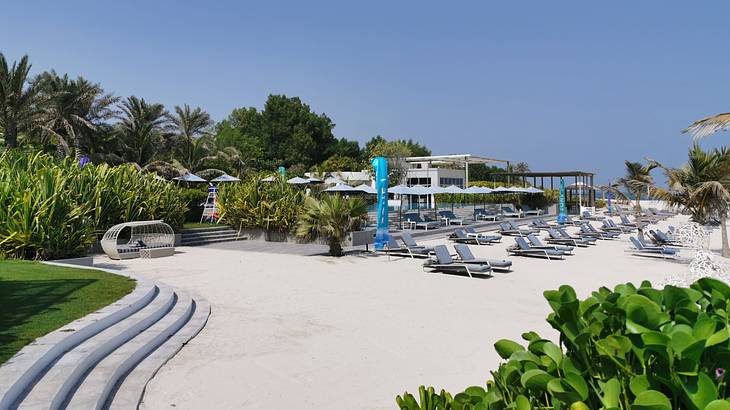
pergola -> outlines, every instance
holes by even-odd
[[[474,155],[468,154],[454,154],[450,155],[429,156],[411,157],[406,157],[405,161],[409,163],[420,162],[427,162],[429,165],[450,164],[460,165],[464,167],[465,171],[465,186],[468,187],[469,175],[469,164],[480,164],[499,163],[506,164],[506,167],[509,167],[510,161],[506,160],[497,159]]]
[[[559,186],[559,179],[564,178],[566,183],[566,187],[572,186],[576,188],[568,188],[569,199],[572,199],[572,190],[580,191],[585,190],[588,194],[586,200],[590,207],[595,207],[595,200],[594,173],[583,171],[560,171],[556,172],[516,172],[494,173],[491,175],[495,176],[517,177],[522,179],[523,187],[527,186],[528,179],[532,177],[532,186],[544,189],[557,189]],[[549,188],[545,184],[546,177],[549,181]],[[554,178],[558,178],[558,184],[555,183]]]

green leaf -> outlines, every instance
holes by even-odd
[[[542,370],[538,369],[532,369],[534,370],[529,370],[524,373],[521,378],[521,384],[525,387],[531,389],[535,389],[544,391],[547,387],[548,382],[554,378],[553,376]]]
[[[710,316],[705,313],[701,313],[697,318],[696,322],[693,327],[693,336],[697,339],[705,340],[712,336],[715,332],[716,326],[716,322]]]
[[[650,384],[646,375],[637,375],[632,378],[629,384],[629,388],[634,395],[637,396],[641,393],[650,389]]]
[[[516,410],[531,410],[532,408],[528,399],[523,395],[518,395],[516,401]]]
[[[494,344],[495,349],[500,356],[504,359],[508,359],[514,353],[518,351],[524,351],[525,349],[523,346],[513,341],[506,339],[501,339]]]
[[[584,403],[579,401],[571,404],[570,409],[571,410],[590,410],[590,408]]]
[[[672,409],[670,400],[661,392],[653,390],[648,390],[638,394],[632,405],[632,410],[670,410]]]
[[[543,349],[544,353],[554,361],[556,365],[560,366],[564,356],[562,350],[558,346],[551,342],[547,342],[547,343],[543,345]]]
[[[620,401],[621,385],[617,378],[614,377],[607,381],[603,387],[604,394],[603,397],[603,404],[605,408],[619,407]]]
[[[730,404],[728,401],[719,399],[711,402],[706,406],[704,410],[730,410]]]
[[[706,340],[705,345],[707,347],[713,346],[725,342],[730,337],[727,327],[724,326],[716,332]]]
[[[581,400],[585,400],[588,398],[589,392],[588,386],[584,378],[577,374],[573,373],[565,374],[565,380],[570,387],[578,394]]]
[[[715,385],[711,378],[705,373],[701,373],[696,377],[691,377],[682,383],[682,387],[686,394],[697,408],[703,409],[711,402],[717,398],[717,390]]]

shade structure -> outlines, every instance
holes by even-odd
[[[458,194],[467,193],[466,190],[454,185],[450,185],[450,186],[441,189],[442,192],[439,193]]]
[[[186,182],[197,183],[203,183],[208,182],[208,181],[194,174],[187,172],[187,173],[179,177],[172,178],[175,180]]]
[[[496,193],[494,194],[501,193],[510,193],[512,192],[509,188],[500,186],[493,189],[492,188],[492,193]]]
[[[485,187],[478,186],[474,186],[468,188],[464,190],[464,193],[471,194],[488,194],[493,192],[493,190],[489,188]]]
[[[211,182],[237,182],[241,180],[238,178],[224,173],[224,174],[218,177],[211,180]]]
[[[276,176],[268,176],[270,177],[262,178],[261,181],[264,182],[274,182],[276,180]]]
[[[377,194],[377,193],[376,189],[366,184],[361,184],[354,188],[362,192],[369,194],[373,194],[373,195]]]
[[[410,194],[410,187],[407,186],[403,184],[399,185],[398,185],[388,188],[388,193],[396,194],[401,195]]]
[[[340,179],[341,178],[333,177],[329,177],[324,180],[324,183],[329,185],[333,185],[342,184],[346,182]]]
[[[345,184],[338,184],[336,185],[328,188],[323,191],[325,192],[336,193],[338,192],[343,193],[347,192],[349,193],[354,192],[358,192],[359,190],[349,185]]]
[[[406,194],[415,195],[430,195],[440,193],[442,193],[442,189],[439,187],[429,187],[421,185],[416,185],[409,187],[410,191]]]
[[[287,180],[287,183],[294,184],[308,184],[310,180],[299,177],[294,177]]]
[[[307,178],[307,183],[312,184],[320,184],[324,183],[324,181],[318,178],[314,177]]]
[[[526,193],[533,194],[543,193],[544,191],[540,189],[533,187],[529,187],[525,189],[525,191]]]

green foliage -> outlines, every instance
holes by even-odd
[[[631,284],[618,285],[613,290],[603,287],[584,300],[579,300],[571,287],[565,286],[543,293],[552,310],[547,320],[560,334],[560,346],[532,332],[522,334],[527,346],[508,340],[499,340],[494,347],[504,360],[485,387],[471,387],[453,397],[443,391],[438,395],[431,389],[420,389],[420,404],[408,392],[396,399],[401,409],[515,409],[545,408],[568,409],[730,409],[725,371],[730,368],[730,319],[727,311],[730,300],[730,286],[720,281],[704,277],[688,288],[667,286],[660,290],[645,281],[638,288]],[[423,403],[445,403],[438,406],[426,407]]]
[[[122,222],[138,220],[162,219],[176,229],[182,226],[186,205],[177,187],[148,173],[143,173],[131,166],[88,165],[82,168],[72,158],[58,163],[50,155],[38,153],[29,155],[16,150],[8,150],[0,156],[0,257],[36,259],[49,259],[84,255],[95,236],[100,234],[113,225]]]
[[[38,88],[32,85],[26,86],[31,66],[26,55],[22,57],[20,61],[9,65],[4,55],[0,52],[0,126],[3,130],[3,137],[6,147],[13,148],[17,146],[19,134],[32,130],[38,118],[38,110],[36,106]]]
[[[294,226],[303,203],[305,195],[301,187],[292,185],[280,178],[273,182],[261,182],[261,175],[254,175],[238,183],[223,186],[219,191],[217,204],[221,213],[221,220],[232,226],[247,228],[260,228],[268,231],[289,232]]]
[[[325,194],[319,199],[310,196],[305,199],[304,206],[297,224],[296,235],[303,239],[310,239],[322,238],[328,242],[331,256],[343,256],[343,251],[341,245],[348,233],[359,228],[367,220],[367,203],[362,199],[358,197],[344,198],[338,194],[334,195]]]
[[[598,209],[606,208],[607,206],[607,201],[602,199],[596,199],[595,202],[595,207]]]
[[[349,171],[357,171],[364,168],[361,162],[351,157],[341,156],[337,155],[333,155],[322,163],[320,167],[321,172]]]
[[[207,187],[202,188],[188,188],[182,189],[181,193],[187,206],[187,210],[185,216],[185,222],[198,222],[200,221],[203,209],[203,205],[207,198]]]

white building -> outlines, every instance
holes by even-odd
[[[477,156],[469,154],[460,154],[456,155],[431,156],[419,157],[407,157],[406,160],[408,167],[405,178],[405,183],[410,186],[419,184],[425,186],[447,186],[454,185],[464,188],[468,187],[469,177],[469,164],[498,164],[504,166],[505,168],[509,167],[509,161]]]

